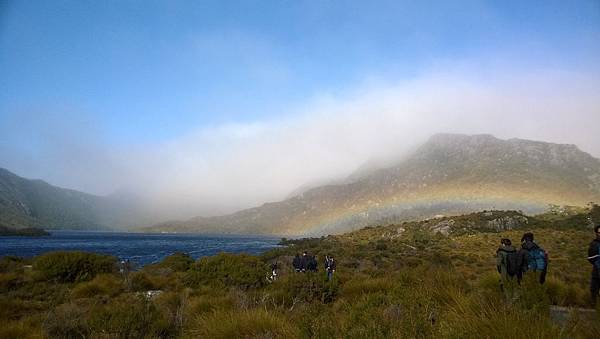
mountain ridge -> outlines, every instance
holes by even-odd
[[[430,217],[441,212],[451,214],[467,213],[485,209],[520,209],[533,213],[542,211],[548,204],[581,205],[600,199],[600,160],[578,149],[575,145],[550,143],[516,138],[503,140],[488,134],[473,135],[451,134],[446,133],[433,136],[413,153],[394,166],[373,171],[348,183],[320,186],[309,189],[294,197],[277,202],[266,203],[260,206],[217,217],[196,217],[186,221],[162,223],[146,229],[191,232],[262,233],[288,235],[314,235],[343,232],[359,228],[380,221]]]
[[[76,190],[58,187],[39,179],[28,179],[17,175],[4,168],[0,168],[0,225],[12,229],[38,228],[51,229],[94,230],[123,229],[135,220],[141,219],[142,213],[136,201],[119,196],[99,196],[82,192]],[[150,222],[147,218],[144,222]]]

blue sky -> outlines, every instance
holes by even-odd
[[[198,125],[257,120],[281,114],[320,93],[340,93],[371,77],[393,80],[413,76],[440,60],[454,59],[489,58],[499,53],[514,57],[518,63],[527,62],[574,67],[588,64],[599,67],[600,5],[597,1],[531,1],[497,2],[461,1],[454,2],[348,1],[3,1],[0,9],[0,71],[2,82],[0,117],[31,110],[44,114],[67,111],[76,114],[88,114],[101,127],[109,140],[116,142],[135,142],[174,137]]]
[[[110,172],[111,168],[132,168],[114,159],[114,154],[128,159],[127,150],[138,149],[178,144],[199,132],[232,130],[226,126],[260,126],[282,120],[293,121],[330,106],[315,103],[335,101],[338,109],[355,100],[365,103],[364,96],[373,96],[373,88],[394,88],[406,81],[418,83],[424,75],[451,69],[455,78],[477,79],[476,83],[503,82],[503,89],[513,86],[502,77],[507,76],[521,84],[520,73],[569,73],[568,82],[597,85],[595,80],[600,71],[600,2],[592,1],[210,1],[0,1],[0,165],[25,176],[40,177],[64,186],[102,193],[115,189],[121,183],[108,184],[116,175],[98,181],[99,172]],[[217,139],[196,146],[230,147]],[[560,93],[564,84],[556,83],[554,90]],[[592,140],[591,134],[572,142]],[[561,134],[555,141],[571,141]],[[591,108],[583,117],[598,113]],[[539,79],[535,84],[554,85]],[[587,76],[586,81],[577,81],[579,75]],[[587,150],[597,145],[589,141]],[[480,132],[490,132],[483,125]],[[565,79],[562,75],[550,79]]]

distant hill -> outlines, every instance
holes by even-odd
[[[0,226],[15,229],[21,229],[33,227],[48,229],[87,229],[92,230],[116,228],[126,225],[135,213],[133,204],[117,197],[102,197],[53,186],[41,180],[32,180],[23,178],[12,173],[5,169],[0,168]]]
[[[157,231],[175,231],[217,233],[244,233],[294,235],[315,235],[339,233],[378,223],[389,223],[412,219],[432,218],[436,215],[460,214],[492,209],[521,210],[526,213],[542,212],[549,204],[582,206],[591,201],[600,202],[600,160],[580,150],[576,146],[517,139],[502,140],[489,135],[473,135],[439,134],[432,137],[412,154],[393,166],[376,170],[361,171],[353,175],[342,184],[326,185],[309,189],[291,198],[240,211],[229,215],[213,217],[197,217],[189,220],[163,223],[147,229]]]

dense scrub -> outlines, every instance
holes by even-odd
[[[460,231],[445,235],[430,230],[417,223],[372,227],[344,235],[312,239],[286,240],[286,247],[275,249],[260,256],[221,254],[194,261],[185,254],[175,254],[158,263],[127,274],[115,270],[115,258],[83,253],[54,253],[41,256],[30,261],[12,257],[0,258],[0,338],[52,337],[57,338],[423,338],[600,338],[600,318],[593,319],[574,310],[565,322],[557,322],[549,313],[550,305],[587,307],[590,266],[585,259],[587,246],[593,235],[586,225],[574,224],[575,219],[586,223],[589,211],[562,214],[530,219],[526,225],[500,232],[484,227],[491,214],[466,216],[456,222]],[[539,285],[532,274],[527,274],[521,286],[509,285],[503,294],[499,287],[494,255],[501,238],[508,237],[517,243],[525,230],[534,232],[538,243],[551,254],[547,284]],[[305,250],[318,257],[319,272],[295,273],[290,266],[294,254]],[[328,281],[323,271],[324,255],[334,255],[338,261],[334,280]],[[280,267],[278,279],[269,283],[269,265],[276,261]],[[503,217],[514,213],[493,212]],[[474,225],[474,231],[463,225]]]
[[[38,279],[42,281],[69,282],[78,282],[88,280],[100,273],[109,273],[115,270],[116,257],[91,253],[79,252],[52,252],[38,256],[33,262],[33,266]]]

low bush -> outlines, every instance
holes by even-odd
[[[79,283],[73,290],[71,295],[75,298],[87,298],[94,297],[99,295],[114,296],[118,295],[122,290],[123,286],[122,281],[114,275],[106,274],[102,274],[97,276],[92,280],[87,282]]]
[[[155,271],[167,269],[173,272],[184,272],[188,270],[194,262],[194,260],[189,254],[178,252],[173,254],[166,257],[159,263],[151,265],[144,267],[144,270],[151,271]]]
[[[162,338],[175,336],[176,329],[172,323],[163,315],[151,301],[144,297],[130,294],[124,294],[116,298],[112,299],[110,303],[104,304],[97,304],[91,308],[87,317],[87,321],[89,325],[89,330],[93,333],[102,334],[103,337],[116,338],[154,338],[158,337]]]
[[[24,300],[15,298],[11,298],[4,295],[0,295],[0,320],[17,320],[36,312],[42,310],[44,305],[42,303],[28,300]]]
[[[86,320],[87,310],[84,306],[73,303],[59,305],[51,310],[48,314],[42,325],[44,330],[48,337],[55,338],[63,338],[67,339],[74,338],[85,338],[89,336],[90,330],[89,326]]]
[[[158,289],[159,285],[154,281],[153,277],[145,272],[142,271],[138,272],[134,272],[129,275],[129,287],[131,291],[137,291],[141,292],[150,290],[154,290]]]
[[[34,260],[33,265],[37,279],[41,280],[59,282],[63,283],[68,282],[76,282],[89,280],[98,274],[115,272],[116,258],[112,256],[82,252],[51,252],[39,256]]]
[[[4,256],[0,258],[0,273],[17,272],[22,272],[24,264],[26,263],[24,259],[19,257],[11,256]]]
[[[186,273],[185,281],[188,286],[197,286],[203,283],[210,284],[221,283],[226,286],[235,287],[245,290],[250,288],[263,286],[266,282],[266,277],[269,271],[268,266],[256,257],[245,254],[233,254],[221,253],[211,257],[205,257],[196,262],[193,266],[191,270]]]
[[[0,293],[4,293],[9,291],[15,289],[23,284],[23,279],[22,274],[20,274],[13,272],[9,272],[11,273],[0,273]]]
[[[333,281],[328,281],[324,273],[319,272],[315,273],[311,272],[295,273],[283,277],[270,285],[268,290],[271,294],[277,304],[290,306],[300,301],[305,302],[316,302],[329,303],[335,300],[339,292],[339,282],[335,275]]]

